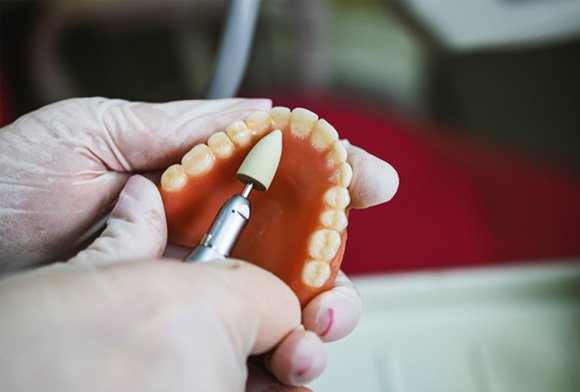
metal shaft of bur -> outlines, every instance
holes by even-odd
[[[253,182],[252,184],[251,182],[246,184],[242,192],[241,191],[241,196],[245,198],[249,198],[248,197],[250,193],[253,188]]]

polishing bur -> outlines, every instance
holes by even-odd
[[[278,167],[280,161],[282,149],[282,134],[280,130],[275,130],[260,140],[252,149],[248,154],[238,170],[237,174],[237,178],[245,184],[253,184],[254,188],[260,191],[264,191],[268,189],[272,181]]]

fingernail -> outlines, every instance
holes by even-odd
[[[328,308],[326,309],[322,309],[317,315],[315,323],[315,332],[322,338],[328,334],[332,327],[334,319],[334,308]]]
[[[318,339],[314,333],[309,331],[306,331],[293,355],[291,359],[291,367],[292,365],[291,377],[293,385],[299,385],[311,380],[318,367],[316,357],[318,349],[317,345],[318,343]]]

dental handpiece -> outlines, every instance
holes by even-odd
[[[251,202],[247,198],[254,184],[248,183],[241,195],[235,195],[229,198],[220,209],[207,233],[204,236],[200,243],[189,255],[186,260],[192,262],[205,262],[217,259],[228,257],[231,253],[237,242],[250,217]]]
[[[185,258],[185,262],[204,262],[229,257],[250,218],[251,204],[248,197],[253,188],[263,192],[269,188],[277,169],[281,157],[282,143],[282,136],[281,131],[275,130],[260,140],[250,151],[239,168],[236,176],[245,185],[241,193],[234,195],[227,200],[217,214],[209,229],[202,239],[199,245]]]

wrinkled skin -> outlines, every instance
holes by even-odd
[[[230,260],[210,265],[195,265],[159,260],[167,249],[167,232],[161,199],[154,183],[136,173],[155,172],[178,160],[192,145],[205,141],[209,135],[256,110],[268,111],[272,102],[265,100],[182,101],[165,104],[148,104],[96,98],[62,101],[26,115],[0,131],[0,271],[13,273],[0,281],[0,316],[4,320],[0,335],[0,361],[14,365],[0,368],[0,378],[8,389],[109,390],[191,390],[244,390],[262,390],[281,381],[288,385],[301,385],[320,375],[326,363],[322,342],[343,338],[356,326],[362,304],[355,289],[345,275],[340,275],[334,288],[314,298],[301,312],[295,296],[274,275],[241,261]],[[398,179],[392,167],[362,150],[346,144],[354,174],[351,190],[353,208],[364,208],[390,200],[398,187]],[[267,352],[267,372],[257,365],[250,366],[249,380],[246,359],[251,355]],[[333,315],[330,329],[328,315]]]

